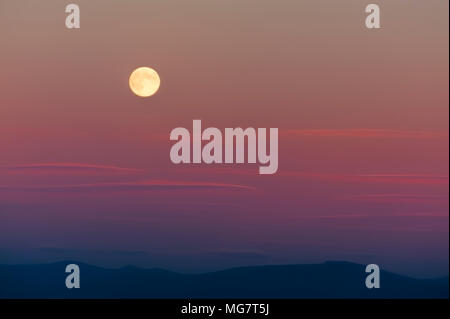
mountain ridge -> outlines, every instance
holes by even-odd
[[[379,289],[368,289],[365,285],[366,274],[364,265],[342,261],[331,261],[315,264],[268,265],[239,267],[196,274],[181,273],[159,268],[143,268],[128,266],[112,269],[69,260],[52,263],[31,265],[0,265],[0,298],[449,298],[448,278],[417,279],[381,270]],[[77,264],[80,268],[80,289],[66,289],[65,280],[69,274],[65,273],[65,266],[72,263]]]

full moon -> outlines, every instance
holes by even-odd
[[[160,78],[157,72],[151,68],[145,67],[139,67],[132,72],[129,78],[129,85],[132,92],[141,97],[148,97],[156,93],[160,86]]]

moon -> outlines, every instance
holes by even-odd
[[[132,92],[138,96],[143,97],[147,97],[151,96],[157,92],[160,86],[160,78],[158,74],[154,69],[147,67],[139,67],[132,72],[129,78],[129,86]]]

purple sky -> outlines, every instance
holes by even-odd
[[[366,1],[150,1],[75,1],[81,7],[81,29],[66,30],[64,6],[60,1],[24,1],[2,0],[0,4],[0,153],[0,263],[32,263],[71,259],[107,266],[135,265],[187,271],[199,271],[243,265],[317,262],[334,259],[376,264],[399,273],[423,277],[448,275],[449,243],[448,30],[448,1],[378,1],[382,11],[382,29],[369,31],[364,25]],[[275,175],[258,175],[258,165],[174,165],[169,159],[170,131],[178,126],[192,130],[193,119],[201,119],[203,127],[279,128],[279,169]],[[153,67],[161,76],[161,88],[154,96],[144,99],[134,96],[128,87],[128,76],[138,66]]]

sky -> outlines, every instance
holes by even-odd
[[[381,29],[367,29],[364,24],[367,1],[281,0],[99,1],[73,0],[81,9],[81,29],[66,29],[65,2],[0,0],[0,263],[37,263],[71,259],[108,267],[131,265],[194,272],[248,265],[304,263],[340,260],[377,264],[387,270],[418,277],[448,276],[449,246],[449,61],[449,3],[443,0],[377,1],[381,8]],[[259,175],[257,164],[173,164],[170,160],[170,131],[178,126],[192,130],[192,120],[201,118],[203,127],[279,128],[279,166],[276,175]],[[129,74],[140,65],[156,69],[162,81],[158,93],[146,99],[135,96],[128,87]]]

